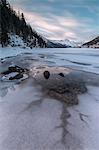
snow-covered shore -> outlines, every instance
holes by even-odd
[[[88,53],[89,50],[84,51],[80,49],[80,51],[73,49],[67,49],[66,52],[62,49],[60,55],[58,50],[54,50],[51,53],[50,50],[43,50],[39,49],[31,53],[29,50],[25,51],[25,54],[21,54],[18,51],[19,56],[15,56],[12,52],[12,58],[9,54],[4,56],[6,57],[1,56],[0,67],[0,72],[5,71],[9,65],[18,65],[21,67],[30,69],[32,74],[33,70],[35,75],[38,71],[42,71],[44,68],[51,69],[52,73],[58,70],[65,73],[65,72],[70,70],[65,68],[67,66],[71,68],[75,68],[78,70],[74,73],[76,74],[86,82],[88,90],[86,94],[78,95],[79,100],[79,104],[75,106],[67,107],[65,103],[58,101],[54,98],[46,97],[43,93],[40,86],[35,84],[31,77],[21,82],[14,81],[2,80],[2,76],[0,76],[0,150],[75,150],[99,150],[99,127],[98,123],[99,117],[99,76],[95,74],[99,72],[99,67],[98,69],[99,61],[98,50],[92,50]],[[80,64],[74,63],[70,63],[70,61],[74,61],[82,63]],[[71,60],[66,62],[67,57]],[[88,63],[92,65],[84,65]],[[92,75],[89,71],[94,73]],[[77,71],[81,69],[83,71]],[[88,70],[88,73],[84,72]],[[4,58],[8,57],[10,58]]]

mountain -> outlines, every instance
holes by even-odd
[[[64,44],[58,42],[47,40],[47,48],[67,48],[68,46]]]
[[[96,38],[90,41],[83,44],[82,47],[86,47],[95,48],[99,48],[99,36],[96,37]]]
[[[42,36],[39,35],[36,31],[32,29],[30,25],[27,24],[25,20],[24,15],[23,13],[18,12],[18,14],[12,9],[9,3],[5,0],[0,0],[0,16],[1,14],[0,19],[0,42],[2,47],[7,46],[13,46],[30,47],[30,48],[37,47],[42,47],[40,48],[46,47],[46,42],[47,41],[43,40]]]
[[[52,42],[63,45],[66,47],[78,47],[82,45],[82,43],[73,41],[71,40],[66,39],[64,40],[56,40],[52,41]]]

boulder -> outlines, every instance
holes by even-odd
[[[27,78],[26,74],[28,71],[28,70],[15,65],[16,66],[10,66],[7,68],[9,69],[1,73],[3,75],[2,79],[3,79],[6,80],[4,79],[10,80],[14,80],[21,79],[25,78],[23,79]],[[24,76],[25,76],[25,77],[24,78]]]

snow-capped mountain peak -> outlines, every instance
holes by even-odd
[[[67,39],[63,40],[53,40],[54,43],[59,43],[68,47],[78,47],[82,45],[82,44],[83,43],[74,41]]]

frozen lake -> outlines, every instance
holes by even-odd
[[[69,67],[73,68],[87,71],[97,73],[99,74],[99,49],[77,48],[67,48],[61,49],[63,48],[53,49],[55,48],[49,49],[51,48],[47,49],[30,49],[12,48],[3,48],[5,49],[0,48],[0,58],[3,58],[11,56],[15,56],[19,54],[26,53],[31,53],[34,57],[35,58],[39,59],[44,63],[50,66],[58,66]]]
[[[79,104],[75,106],[68,107],[63,103],[49,97],[45,97],[42,92],[40,86],[35,85],[32,78],[28,78],[30,79],[25,80],[20,84],[16,84],[13,82],[4,81],[0,80],[0,150],[99,150],[99,126],[98,122],[99,118],[99,86],[95,85],[87,85],[88,91],[87,93],[78,96]],[[44,49],[32,49],[8,48],[4,49],[0,48],[0,58],[2,58],[0,62],[0,71],[7,68],[10,65],[15,63],[28,68],[35,70],[39,67],[43,66],[56,67],[61,70],[67,67],[99,74],[99,50],[97,49]],[[93,75],[92,81],[93,80],[99,83]],[[18,55],[18,57],[10,57]],[[83,72],[84,76],[87,72]],[[10,58],[4,58],[8,56]]]

